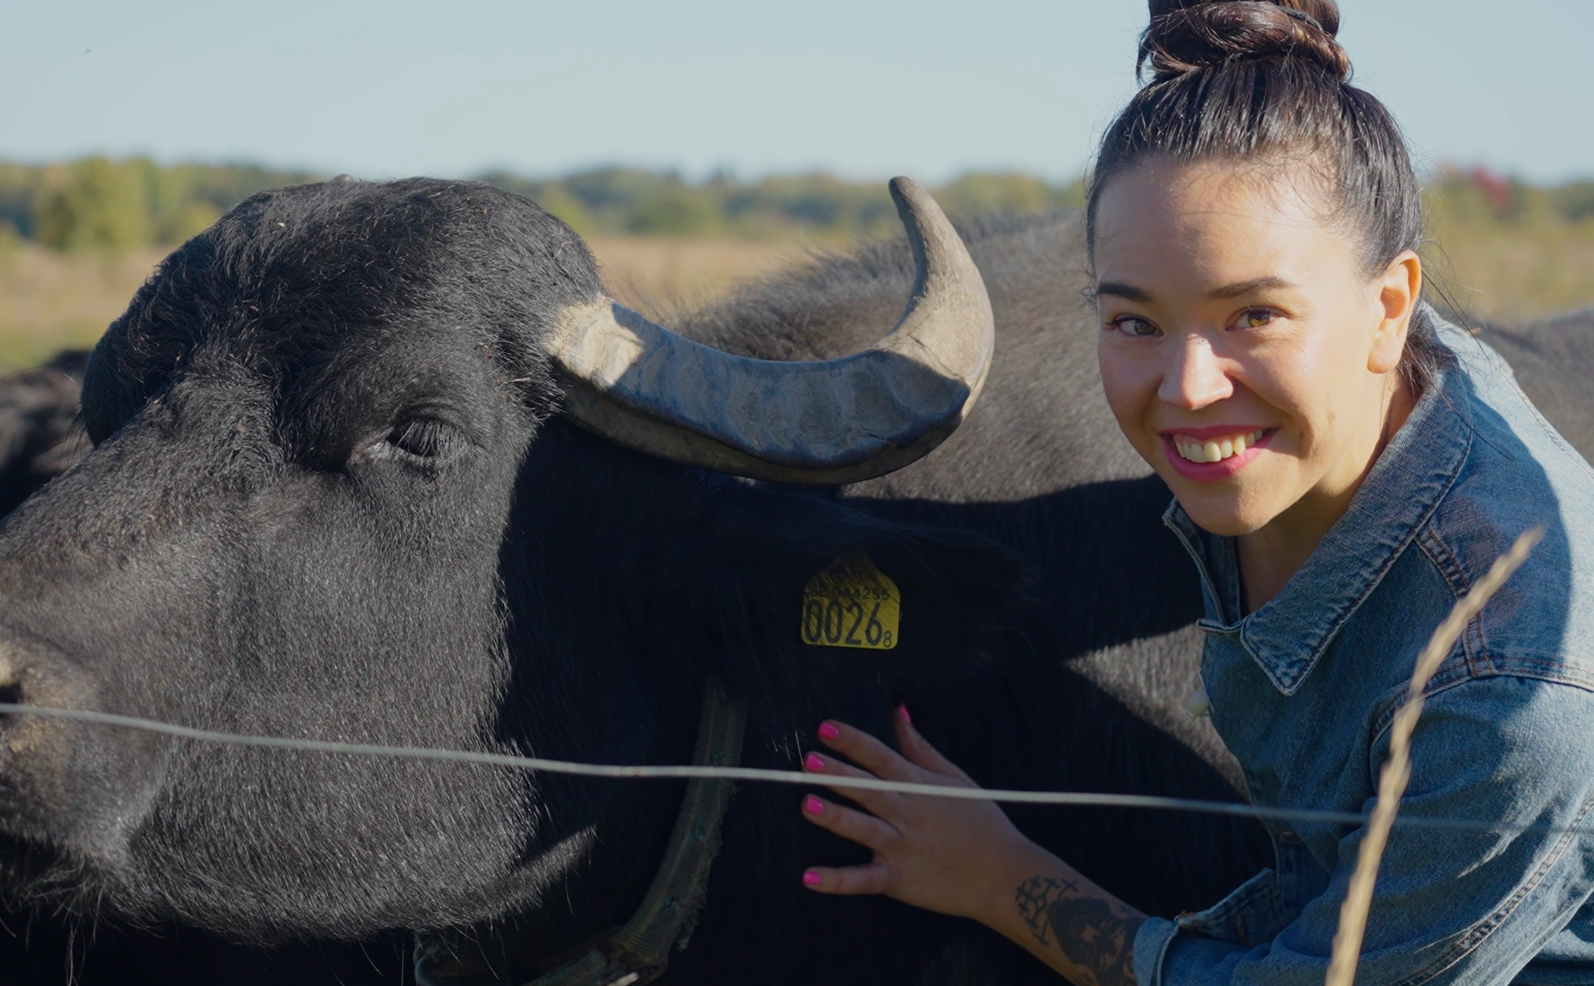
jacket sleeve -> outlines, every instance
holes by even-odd
[[[1594,696],[1578,687],[1528,678],[1501,676],[1468,681],[1431,696],[1412,740],[1412,777],[1397,818],[1406,820],[1467,819],[1499,826],[1487,831],[1402,825],[1398,819],[1380,866],[1356,981],[1359,986],[1478,986],[1508,983],[1573,917],[1594,891],[1594,835],[1580,831],[1521,831],[1526,825],[1558,829],[1590,827],[1594,795]],[[1365,830],[1359,828],[1342,837],[1329,888],[1265,943],[1250,947],[1195,934],[1190,920],[1151,919],[1142,926],[1135,941],[1135,972],[1141,986],[1322,986],[1340,909]],[[1218,906],[1232,911],[1218,919],[1245,923],[1244,911],[1266,897],[1265,874]],[[1375,780],[1387,754],[1387,731],[1374,742],[1369,768]],[[1210,911],[1199,924],[1213,927]]]

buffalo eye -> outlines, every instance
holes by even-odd
[[[433,418],[410,418],[396,424],[383,441],[383,446],[397,457],[428,464],[438,464],[455,456],[468,444],[464,436],[455,427]]]

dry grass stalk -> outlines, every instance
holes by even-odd
[[[1418,658],[1405,703],[1391,723],[1389,757],[1381,772],[1376,804],[1359,850],[1357,864],[1340,912],[1339,927],[1333,941],[1331,962],[1326,977],[1326,986],[1352,986],[1364,936],[1377,872],[1404,791],[1410,778],[1410,739],[1424,706],[1426,686],[1467,625],[1526,558],[1544,534],[1544,528],[1537,527],[1523,533],[1507,553],[1498,558],[1487,574],[1457,603]]]

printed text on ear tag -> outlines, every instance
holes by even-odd
[[[901,597],[897,585],[879,570],[865,554],[841,557],[807,582],[803,598],[801,638],[808,645],[862,648],[885,650],[895,648],[899,635]]]

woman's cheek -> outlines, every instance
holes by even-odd
[[[1098,359],[1105,397],[1120,429],[1135,447],[1145,453],[1147,436],[1155,438],[1150,433],[1149,415],[1155,398],[1157,382],[1141,360],[1133,360],[1115,351],[1111,340],[1105,340],[1098,346]]]
[[[1332,348],[1306,334],[1281,344],[1272,344],[1238,356],[1233,376],[1237,385],[1267,407],[1276,420],[1270,423],[1287,427],[1299,417],[1300,412],[1322,404],[1322,394],[1333,394],[1340,372]]]

